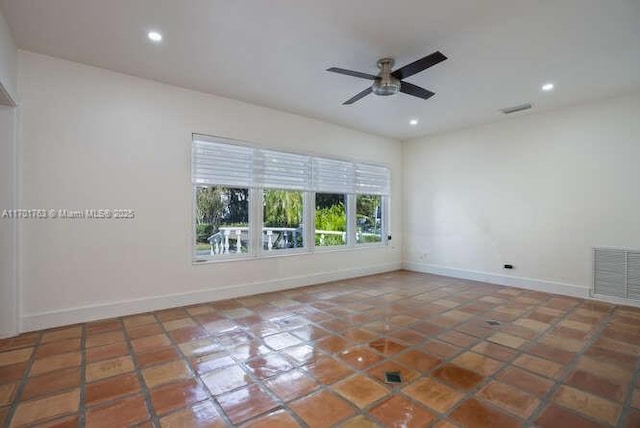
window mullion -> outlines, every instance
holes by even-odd
[[[198,260],[197,252],[196,248],[197,240],[197,186],[194,184],[192,184],[192,238],[191,242],[192,254],[192,260]]]
[[[315,250],[315,231],[316,227],[315,222],[315,192],[307,191],[304,195],[304,207],[305,229],[305,236],[307,247],[307,251],[312,252]]]
[[[255,257],[259,257],[262,250],[262,233],[263,223],[262,212],[263,200],[262,189],[254,187],[250,189],[251,195],[250,202],[252,205],[250,209],[251,219],[250,217],[251,245]]]
[[[382,242],[387,244],[389,239],[387,238],[391,235],[390,214],[390,196],[383,196],[382,199],[383,208],[382,215]]]
[[[347,197],[347,247],[354,247],[356,243],[356,233],[357,229],[356,224],[356,202],[354,194],[348,194]]]

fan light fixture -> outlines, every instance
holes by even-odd
[[[400,80],[391,75],[391,70],[395,62],[393,59],[388,58],[380,59],[377,64],[380,70],[380,78],[375,80],[372,86],[373,92],[377,95],[386,96],[393,95],[400,91],[401,84]]]

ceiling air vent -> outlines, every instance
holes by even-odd
[[[527,103],[528,104],[524,104],[516,106],[505,108],[500,111],[505,114],[510,114],[530,109],[532,108],[532,105]]]

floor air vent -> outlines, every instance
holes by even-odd
[[[593,293],[597,295],[614,297],[631,300],[640,301],[640,251],[618,249],[594,248],[594,274]]]
[[[388,372],[385,372],[385,382],[388,383],[393,384],[397,384],[402,383],[402,380],[401,373],[396,371],[392,371]]]

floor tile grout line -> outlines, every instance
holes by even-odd
[[[18,386],[12,402],[9,407],[9,411],[5,418],[5,423],[3,424],[3,428],[8,428],[13,420],[17,411],[18,406],[22,403],[21,398],[29,378],[30,372],[36,359],[36,352],[41,342],[45,331],[40,331],[36,342],[33,346],[33,349],[25,367],[21,379],[17,382]]]
[[[190,370],[196,383],[206,391],[209,397],[196,403],[189,404],[185,407],[189,407],[207,400],[210,400],[225,423],[229,426],[233,426],[233,425],[222,407],[201,377],[197,370],[193,366],[189,357],[185,355],[180,345],[175,343],[169,332],[164,324],[165,321],[158,320],[161,328],[171,344],[179,354],[181,357],[180,359],[186,363]],[[202,325],[187,312],[189,311],[185,311],[191,319],[199,325]],[[173,413],[172,411],[162,416],[167,416]],[[176,412],[186,408],[182,407],[176,410]],[[159,416],[157,420],[159,425]],[[213,339],[210,336],[209,339]]]
[[[85,402],[85,409],[96,407],[106,407],[120,400],[131,397],[139,393],[139,391],[132,391],[134,392],[129,392],[113,397],[108,398],[91,405],[89,405]],[[136,374],[136,369],[134,363],[134,369],[130,372],[119,373],[105,377],[89,382],[85,381],[85,388],[92,385],[91,384],[113,380],[113,378],[131,373]],[[113,360],[130,357],[133,361],[133,356],[128,353],[127,354],[118,356],[106,358],[89,363],[84,367],[85,375],[86,377],[86,366],[104,363]],[[126,338],[125,340],[111,343],[103,346],[115,345],[116,344],[121,343],[126,346]],[[55,394],[59,392],[71,390],[69,388],[58,391],[55,391],[51,394]],[[100,347],[99,345],[94,347],[85,348],[85,352],[91,349]],[[85,392],[85,399],[86,401],[86,390]],[[61,369],[60,372],[66,369]],[[127,352],[129,352],[128,348]]]
[[[415,294],[415,293],[414,292],[414,294]]]
[[[446,359],[442,359],[440,364],[430,369],[429,372],[432,373],[442,366],[446,364],[455,358],[460,355],[465,351],[469,351],[479,343],[485,340],[489,335],[486,336],[477,338],[477,340],[473,342],[466,347],[461,347],[460,346],[461,350],[453,355]],[[456,331],[455,328],[460,325],[470,321],[473,318],[479,317],[481,314],[477,314],[462,322],[453,325],[449,327],[447,331],[439,332],[437,336],[444,334],[445,332]],[[460,302],[456,306],[447,308],[433,315],[434,316],[440,315],[456,308],[465,304],[464,302]],[[414,348],[424,346],[428,342],[432,340],[429,336],[426,336],[425,340],[412,347]],[[399,390],[404,396],[412,401],[414,401],[412,397],[407,397],[401,390],[420,380],[416,379],[415,381],[405,386]],[[396,355],[397,356],[410,351],[406,349]],[[425,407],[435,411],[436,415],[443,415],[428,406]],[[495,305],[491,310],[492,311],[501,305]],[[490,310],[488,309],[483,311],[482,310],[482,315]],[[369,407],[373,407],[377,404],[375,403]],[[404,327],[410,328],[410,325]],[[384,363],[383,360],[380,364]],[[384,402],[384,399],[380,400]]]
[[[457,331],[456,329],[460,326],[469,322],[473,319],[478,317],[487,312],[492,312],[501,306],[509,303],[502,303],[504,304],[494,305],[491,309],[486,309],[459,323],[445,327],[438,326],[443,329],[437,334],[424,336],[421,332],[420,334],[424,339],[414,345],[406,347],[400,354],[408,351],[412,347],[424,346],[425,344],[437,339],[438,340],[443,340],[438,337],[450,332]],[[364,286],[351,286],[348,291],[341,293],[334,290],[328,291],[322,294],[333,294],[333,296],[325,299],[327,302],[334,300],[331,304],[333,305],[327,309],[336,309],[332,312],[326,312],[330,318],[325,321],[336,320],[343,320],[348,315],[344,312],[340,312],[338,308],[342,303],[335,300],[341,296],[345,296],[362,293]],[[449,293],[449,298],[452,293],[447,290],[454,287],[454,285],[446,285],[444,286],[438,286],[429,290],[431,291],[417,293],[415,290],[415,286],[407,287],[403,289],[414,290],[410,292],[406,291],[396,292],[398,297],[385,300],[385,303],[392,304],[403,301],[414,300],[411,298],[423,294],[427,294],[446,289]],[[465,346],[459,346],[455,343],[451,344],[460,350],[456,353],[449,357],[449,361],[464,352],[473,351],[472,348],[476,346],[479,343],[486,340],[492,333],[485,336],[475,336],[476,340]],[[434,314],[429,317],[419,318],[417,322],[422,321],[439,316],[453,310],[461,309],[461,307],[467,305],[469,301],[461,302],[456,301],[457,305],[451,307],[447,307],[441,311]],[[379,361],[374,364],[367,367],[360,371],[356,371],[356,373],[361,373],[366,375],[366,370],[376,366],[382,364],[386,361],[391,361],[394,356],[390,355],[391,356],[383,356],[381,361]],[[531,311],[553,298],[558,297],[562,298],[562,296],[558,296],[547,294],[543,294],[548,297],[546,300],[538,302],[529,310]],[[505,367],[510,366],[513,361],[517,356],[505,362],[501,360],[502,366],[494,375],[500,373]],[[410,329],[410,325],[395,325],[395,328],[390,333],[400,331],[398,330]],[[545,334],[549,333],[554,327],[549,327],[544,331],[536,335],[537,341]],[[560,319],[556,319],[552,326],[556,325],[569,316],[569,312],[564,312],[564,316]],[[564,374],[558,377],[554,383],[558,383],[567,376],[569,369],[565,369]],[[368,321],[364,321],[360,323],[350,325],[349,329],[358,327],[373,321],[370,320]],[[367,341],[361,342],[356,341],[349,346],[366,346]],[[158,321],[158,324],[163,324],[162,326],[172,343],[174,343],[172,336],[167,331],[164,327],[163,322]],[[578,303],[572,308],[572,312],[576,309],[581,306],[580,302],[584,302],[584,299],[579,300],[575,299]],[[303,302],[299,302],[299,306],[312,307],[317,310],[322,311],[321,309],[312,306]],[[269,392],[269,388],[264,383],[266,379],[259,380],[259,384]],[[330,331],[330,335],[336,335],[341,336],[345,333],[342,331]],[[283,350],[274,350],[273,352],[278,354],[286,359],[288,356],[282,353]],[[231,356],[234,360],[238,364],[246,371],[244,367],[244,362],[239,362],[232,354]],[[337,355],[337,353],[333,353],[331,357],[345,364]],[[293,363],[295,369],[300,369],[305,365],[303,364]],[[437,300],[448,299],[446,294],[434,298]],[[379,331],[374,331],[375,335],[384,336],[386,333]],[[583,345],[580,353],[580,357],[585,352],[587,345]],[[520,313],[516,318],[512,319],[510,323],[514,321],[514,319],[521,318],[525,315]],[[438,366],[434,366],[428,373],[431,373],[437,370]],[[391,291],[384,294],[376,295],[381,296],[395,294]],[[633,382],[628,389],[633,393]],[[465,290],[470,290],[471,286],[463,286]],[[304,342],[304,344],[314,343],[314,340],[309,340],[308,342]],[[83,347],[80,351],[84,354],[87,350]],[[600,328],[603,329],[602,324],[602,318],[599,322]],[[430,300],[424,300],[429,303],[433,303],[434,299]],[[574,355],[573,360],[577,361],[578,356]],[[496,289],[491,287],[492,293],[495,293]],[[87,323],[82,326],[85,330],[87,327]],[[591,343],[596,340],[594,335],[591,341]],[[344,302],[349,302],[349,299],[342,299]],[[283,373],[278,373],[271,377],[275,377]],[[136,370],[141,368],[136,363]],[[362,415],[365,411],[366,408],[360,411]],[[283,330],[292,332],[291,328]],[[527,290],[522,290],[521,293],[527,293]],[[318,389],[310,394],[318,393]],[[289,408],[285,403],[282,407]],[[371,296],[372,301],[377,296]],[[227,317],[227,319],[231,319],[233,322],[233,317]],[[525,339],[530,342],[535,339]],[[630,397],[627,395],[627,405]],[[441,416],[440,419],[436,418],[435,422],[443,418]],[[616,307],[614,307],[609,310],[614,311]],[[310,321],[307,325],[314,325]],[[444,365],[444,358],[443,360],[440,365]],[[179,347],[178,351],[182,353],[182,351]],[[520,355],[524,350],[520,349]],[[187,359],[188,365],[191,361]],[[392,388],[391,393],[393,394],[394,390]],[[260,418],[261,414],[255,417]],[[378,350],[373,349],[373,353]],[[445,380],[443,384],[448,384]],[[329,385],[325,387],[329,390]],[[195,319],[191,314],[188,315]],[[542,405],[538,408],[543,409]],[[356,309],[352,312],[358,312]],[[387,394],[383,399],[389,396]],[[172,346],[177,347],[175,344]],[[398,352],[394,355],[397,356]],[[320,327],[324,327],[321,324]],[[374,403],[371,407],[375,405]]]
[[[301,427],[307,427],[306,422],[292,410],[288,404],[293,402],[318,393],[323,389],[321,383],[319,388],[314,390],[307,394],[288,401],[281,400],[265,383],[268,380],[287,373],[293,370],[302,369],[302,365],[289,361],[294,365],[293,369],[281,373],[277,373],[264,379],[260,380],[251,372],[245,368],[245,363],[255,358],[259,358],[259,356],[250,358],[245,361],[241,361],[237,356],[233,354],[228,355],[253,379],[254,383],[258,383],[269,395],[273,399],[278,403],[280,407],[289,413]],[[254,339],[271,350],[271,352],[265,355],[275,354],[280,355],[282,350],[288,348],[283,348],[279,350],[272,348],[265,343],[263,339],[286,332],[290,332],[292,330],[286,330],[271,334],[261,337],[254,337]],[[273,408],[268,411],[257,415],[241,423],[245,424],[262,417],[266,413],[273,411]],[[247,386],[245,385],[222,393],[215,397],[231,393]],[[304,341],[300,344],[291,346],[292,347],[300,346],[309,343]],[[292,314],[282,319],[284,319],[296,316],[298,314]],[[286,359],[286,355],[281,357]],[[272,319],[267,321],[274,321]],[[304,374],[306,372],[302,370]]]
[[[463,404],[467,402],[470,398],[475,398],[476,394],[482,390],[485,386],[494,381],[496,376],[505,368],[512,365],[513,361],[515,361],[520,353],[517,354],[507,361],[500,361],[501,367],[493,374],[486,376],[482,375],[483,379],[476,385],[465,393],[461,399],[459,400],[445,412],[439,413],[442,417],[450,419],[453,412]],[[448,360],[447,364],[451,364],[459,356],[466,352],[472,352],[473,347],[471,347],[455,355]],[[493,407],[502,411],[506,411],[511,415],[511,411],[504,409],[492,402],[486,400],[486,403]],[[488,336],[479,341],[485,341],[489,336]],[[519,419],[523,419],[521,416],[515,416]],[[515,348],[514,351],[518,351]]]
[[[224,367],[217,368],[201,374],[195,369],[191,363],[191,359],[184,353],[178,344],[172,345],[179,350],[178,351],[193,372],[194,376],[198,378],[199,384],[205,388],[216,408],[222,417],[225,418],[225,423],[230,423],[225,411],[218,402],[217,397],[226,394],[240,390],[248,385],[245,385],[226,391],[220,394],[213,394],[201,378],[202,376],[206,374]],[[228,356],[246,373],[252,378],[253,384],[258,383],[256,378],[244,368],[244,363],[236,358],[233,354],[225,351],[218,351],[219,353],[223,353]],[[219,344],[218,336],[224,334],[225,332],[218,334],[210,332],[209,336],[204,339],[214,341]],[[166,329],[162,321],[160,322],[171,343],[175,343]],[[204,328],[202,324],[190,314],[189,315],[193,321]],[[234,320],[230,318],[226,317],[223,319]],[[170,412],[166,415],[173,413],[174,412]],[[205,355],[213,355],[214,353]],[[261,414],[256,417],[259,417],[263,414]],[[241,422],[246,424],[246,421]],[[209,331],[206,327],[205,330]],[[179,411],[180,409],[175,410]]]
[[[348,376],[348,377],[328,385],[322,385],[328,388],[336,385],[356,375],[369,376],[367,371],[388,362],[393,362],[400,365],[402,367],[409,368],[405,365],[398,362],[393,359],[400,355],[413,350],[418,350],[418,346],[424,345],[424,340],[418,344],[409,346],[408,346],[400,352],[387,356],[378,352],[374,349],[370,349],[383,359],[362,369],[357,368],[340,358],[342,351],[336,352],[328,352],[327,356],[345,365],[354,372]],[[356,347],[366,347],[369,341],[364,341],[362,342],[355,342],[351,343],[348,349]],[[379,402],[375,402],[362,409],[363,412],[365,409],[374,407]],[[309,364],[304,364],[301,368],[314,378],[313,374],[308,372],[304,366]],[[340,332],[333,331],[331,335],[340,335]],[[377,401],[382,402],[389,396],[386,396]],[[390,388],[391,394],[396,388]],[[399,393],[401,389],[398,385],[398,391]],[[371,340],[376,340],[380,338],[377,337]],[[375,332],[379,335],[382,335],[382,333]],[[362,324],[357,324],[356,326],[362,326]]]
[[[276,398],[276,402],[280,403],[280,406],[288,412],[300,426],[304,427],[308,426],[290,407],[288,404],[316,394],[323,390],[335,395],[337,394],[328,388],[329,386],[318,382],[319,387],[308,394],[301,396],[285,402],[275,395],[265,383],[268,380],[297,369],[302,369],[303,373],[306,373],[315,379],[314,376],[304,370],[303,365],[296,362],[290,361],[294,366],[292,369],[281,373],[277,373],[264,379],[260,380],[251,372],[244,368],[245,362],[241,361],[234,355],[230,353],[230,357],[248,373],[250,377],[259,383],[271,396]],[[287,348],[275,349],[265,344],[268,348],[273,351],[266,355],[275,354],[279,355],[286,359],[286,353],[283,357],[280,353],[285,349],[306,345],[313,341],[304,342]],[[282,331],[258,338],[256,336],[255,340],[263,344],[265,339],[271,336],[291,331],[289,328]],[[217,395],[219,396],[239,390],[246,386],[242,386]],[[263,413],[241,423],[247,423],[259,418],[265,414]],[[359,408],[353,405],[349,400],[345,400],[352,408],[357,410]],[[282,318],[284,319],[293,317],[298,315],[294,314]],[[334,331],[333,334],[339,334]],[[337,422],[342,424],[342,421]]]
[[[54,390],[41,394],[22,402],[30,402],[49,398],[78,389],[80,390],[81,398],[84,394],[83,388],[86,383],[85,379],[86,363],[86,351],[93,348],[91,347],[87,348],[82,344],[86,342],[85,338],[89,335],[84,333],[84,327],[90,323],[84,323],[80,324],[75,324],[53,329],[50,331],[62,330],[70,328],[79,328],[83,329],[79,338],[81,345],[79,350],[59,353],[43,357],[43,359],[56,357],[77,352],[80,353],[81,361],[79,366],[70,366],[59,368],[39,374],[32,377],[27,375],[27,382],[66,371],[77,368],[80,370],[80,376],[79,385],[71,386]],[[69,417],[70,413],[60,415],[40,421],[41,423],[58,421]],[[82,397],[78,408],[78,417],[81,421],[81,408],[84,400]],[[42,343],[38,346],[50,344],[48,343]],[[68,340],[76,340],[74,339],[62,339],[63,341]],[[112,358],[97,361],[102,362]],[[50,330],[42,330],[43,333]],[[52,341],[51,344],[55,343],[57,341]],[[106,404],[106,402],[100,404]]]
[[[462,348],[465,349],[469,349],[473,347],[477,342],[481,341],[487,337],[483,337],[485,338],[480,338],[471,344],[466,348]],[[459,304],[453,307],[447,309],[453,309],[456,307],[461,306],[465,303],[459,303]],[[455,326],[450,327],[449,331],[456,331],[454,330],[457,325],[453,325]],[[331,333],[338,334],[342,332],[337,332],[335,331]],[[543,332],[540,332],[537,336],[541,336]],[[551,329],[549,328],[548,328],[544,331],[548,331]],[[444,334],[444,332],[442,332],[438,335],[440,335]],[[531,309],[531,310],[535,310],[535,307]],[[521,313],[520,317],[523,316]],[[382,363],[384,362],[380,362],[378,363]],[[541,304],[542,302],[538,303]],[[442,312],[446,312],[446,309],[445,311]]]
[[[142,395],[149,417],[150,422],[155,426],[158,426],[157,419],[151,402],[150,393],[143,378],[142,369],[139,364],[137,355],[133,346],[132,341],[128,334],[125,322],[124,323],[125,317],[120,317],[119,321],[121,325],[122,332],[125,338],[125,343],[130,357],[134,366],[134,372],[136,375]],[[105,407],[108,405],[101,403],[96,405],[96,407]],[[155,314],[151,313],[144,313],[151,315],[155,318]],[[134,394],[130,395],[134,397]]]
[[[445,312],[446,312],[446,311],[445,310]],[[454,327],[455,327],[455,326],[454,325]],[[485,338],[486,338],[486,337],[485,336]]]
[[[633,396],[636,389],[640,390],[636,385],[637,385],[640,380],[640,355],[636,360],[636,366],[632,374],[630,382],[627,387],[627,391],[625,397],[618,422],[620,426],[628,426],[628,420],[634,408],[633,408],[632,404],[633,400]],[[635,410],[640,412],[640,409]]]
[[[477,385],[466,394],[464,395],[471,395],[480,390],[485,385],[492,381],[488,378],[493,378],[505,368],[513,362],[518,356],[525,351],[521,349],[514,349],[514,351],[519,351],[519,353],[515,356],[503,363],[501,368],[492,375],[485,378],[481,383]],[[439,368],[449,363],[464,352],[473,352],[472,348],[476,346],[479,342],[486,340],[491,334],[481,338],[477,341],[462,349],[461,351],[447,359],[444,359],[438,366],[434,366],[430,371],[431,374]],[[450,327],[448,331],[456,331],[455,328],[462,324],[468,322],[473,318],[478,318],[482,316],[487,312],[493,311],[503,304],[499,304],[490,310],[486,310],[481,313],[474,316],[469,319]],[[537,307],[553,298],[552,295],[545,300],[539,302],[531,308],[518,316],[518,318],[522,318],[525,314],[529,314],[537,309]],[[453,406],[444,415],[436,411],[436,413],[445,416],[449,416],[454,409],[466,401],[464,397]],[[534,337],[540,338],[544,333],[546,333],[552,330],[553,326],[560,322],[563,319],[559,319]],[[506,410],[510,414],[514,414],[510,411],[502,408],[494,403],[488,402],[492,406],[503,411]],[[519,415],[515,415],[517,418],[522,419]],[[417,378],[412,384],[420,380]],[[444,334],[442,331],[437,336]],[[449,384],[444,381],[445,386]],[[579,303],[573,306],[575,308]],[[447,310],[453,310],[454,307]]]
[[[522,346],[517,348],[512,348],[516,353],[511,360],[497,371],[491,377],[491,381],[501,381],[496,377],[508,367],[516,367],[538,376],[542,376],[540,374],[532,371],[524,367],[514,366],[513,363],[524,354],[528,355],[528,349],[524,349]],[[528,342],[541,343],[537,340],[546,334],[552,331],[563,319],[557,317],[553,323],[547,323],[549,326],[536,334],[533,338],[527,340]],[[537,304],[519,316],[518,319],[529,316],[530,315],[546,303],[550,301],[553,297],[550,297],[545,300]],[[519,418],[526,423],[539,408],[544,408],[549,403],[546,403],[539,397],[534,396],[539,402],[537,407],[533,409],[532,414],[525,418],[518,415]],[[558,378],[550,379],[545,376],[541,377],[554,381],[550,389],[553,389],[554,385],[558,382]],[[485,399],[484,401],[491,403],[494,407],[505,410],[500,406]],[[542,358],[543,359],[557,364],[557,362],[546,358]],[[510,410],[506,410],[511,414],[514,414]],[[532,396],[534,395],[527,392],[528,395]],[[541,358],[534,355],[532,355],[538,358]],[[490,382],[486,382],[485,385],[489,383]]]
[[[86,359],[86,353],[87,331],[87,324],[82,324],[82,330],[80,352],[81,357],[80,374],[80,391],[79,414],[79,427],[86,427],[86,366],[87,368]]]
[[[459,400],[445,412],[440,412],[428,406],[425,406],[433,411],[442,418],[450,419],[451,414],[460,406],[471,398],[486,385],[491,382],[500,371],[517,359],[518,353],[506,361],[499,361],[503,366],[492,375],[488,376],[483,376],[483,380],[465,393],[463,397]],[[447,364],[450,364],[461,355],[466,352],[473,352],[473,348],[478,344],[486,340],[496,332],[499,331],[499,327],[489,329],[493,332],[484,337],[480,337],[477,341],[448,358],[443,360],[439,365],[432,368],[431,373]],[[485,310],[462,322],[451,327],[449,331],[453,330],[463,324],[471,321],[475,318],[485,318],[486,312],[493,312],[503,303],[500,303],[490,309]],[[543,303],[549,300],[548,299],[535,305],[529,310],[524,312],[530,313]],[[490,406],[505,411],[503,409],[491,402],[487,402]],[[517,349],[510,348],[517,352]],[[445,381],[444,384],[450,386]],[[418,379],[412,383],[418,382]],[[523,419],[515,415],[519,419]],[[493,359],[492,357],[484,356]]]
[[[205,386],[211,395],[213,399],[220,408],[222,414],[226,416],[226,412],[219,403],[217,397],[234,392],[253,384],[258,384],[260,388],[268,394],[271,399],[278,404],[277,406],[241,422],[243,425],[255,419],[259,418],[263,415],[274,411],[279,407],[287,411],[289,410],[282,400],[274,394],[270,390],[265,384],[252,373],[245,368],[245,363],[237,358],[237,356],[231,353],[225,352],[235,363],[239,367],[252,379],[252,383],[248,384],[214,395],[206,385]],[[250,335],[255,341],[259,341],[263,345],[265,344],[251,332]],[[226,317],[230,321],[235,322],[234,318]],[[278,373],[270,377],[274,377],[285,373]],[[239,328],[247,333],[249,332],[241,327]],[[212,334],[215,337],[225,333],[223,332],[219,335]],[[200,377],[205,374],[198,374],[198,377]],[[239,302],[244,309],[246,307]],[[249,358],[247,362],[253,359]],[[219,368],[212,370],[213,371],[218,370]],[[244,343],[239,345],[241,346],[245,344]],[[252,358],[259,358],[257,356]]]
[[[390,361],[397,362],[393,359],[403,354],[412,350],[421,350],[417,347],[421,347],[432,340],[428,335],[423,341],[415,345],[410,346],[399,352],[390,356],[384,356],[383,360],[379,361],[375,364],[367,367],[366,370],[370,370],[372,368]],[[431,368],[427,373],[432,373],[452,360],[463,353],[464,351],[469,350],[480,342],[486,339],[481,337],[466,347],[455,346],[462,349],[448,358],[443,358],[437,357],[441,362],[437,365]],[[382,398],[360,410],[360,414],[367,414],[366,412],[389,398],[387,394]],[[418,381],[419,381],[419,378],[397,389],[396,393],[402,394],[406,398],[413,402],[416,400],[406,394],[401,390]],[[444,334],[445,332],[454,331],[455,327],[469,321],[477,316],[473,316],[464,321],[449,327],[448,331],[439,332],[437,336]],[[456,307],[465,304],[461,303],[452,308],[448,308],[435,314],[436,315],[444,313]],[[365,370],[356,370],[356,374],[367,375]],[[437,415],[442,415],[441,413],[436,411],[428,406],[424,406],[428,409],[432,410]],[[410,328],[410,325],[398,327],[401,329],[406,327]],[[336,382],[330,386],[334,386],[341,382]],[[420,319],[411,325],[415,324],[421,321]],[[340,353],[333,353],[332,355],[337,355]],[[338,332],[334,332],[334,334],[341,334]],[[426,373],[418,372],[422,375]],[[448,385],[446,381],[444,385]],[[402,366],[404,364],[398,363]],[[394,389],[390,391],[393,393]],[[423,406],[422,402],[420,405]]]
[[[536,397],[540,402],[529,417],[524,419],[526,424],[532,423],[552,401],[551,398],[562,382],[570,370],[569,364],[573,361],[577,362],[581,353],[587,349],[587,345],[584,344],[581,352],[573,352],[574,355],[569,363],[566,364],[564,369],[556,378],[552,379],[553,383],[549,390],[542,397]],[[538,340],[545,335],[552,332],[555,327],[563,321],[566,320],[569,315],[580,307],[582,302],[578,301],[568,312],[563,311],[564,315],[560,318],[558,318],[547,328],[542,332],[538,334],[535,338],[527,341],[535,340],[535,343],[542,343]],[[528,349],[518,348],[518,354],[514,357],[509,366],[513,366],[513,362],[523,354],[528,354]],[[545,358],[534,355],[535,357],[558,364],[558,362]],[[591,331],[591,335],[594,342],[597,336],[596,331]],[[539,376],[539,374],[531,371],[523,367],[514,366],[535,374]],[[503,367],[494,375],[497,375],[507,367]],[[599,327],[603,322],[602,318],[598,323]],[[527,313],[535,312],[535,307]],[[548,301],[555,297],[552,296],[545,301]],[[608,310],[612,311],[615,307],[612,307]],[[497,408],[501,408],[499,405]],[[573,411],[572,409],[567,409]]]
[[[599,337],[602,331],[606,326],[606,321],[611,318],[612,314],[618,306],[612,305],[609,309],[607,315],[600,318],[597,327],[592,329],[589,335],[590,337],[587,341],[583,341],[584,343],[582,347],[564,367],[564,369],[555,381],[553,386],[540,398],[541,404],[545,403],[545,407],[539,406],[527,421],[531,423],[536,419],[541,416],[544,409],[553,403],[562,407],[573,413],[577,413],[573,410],[553,401],[553,397],[562,385],[566,385],[564,381],[570,373],[572,373],[580,359],[584,357],[584,353],[588,350]],[[578,309],[581,303],[575,306],[558,321],[554,325],[558,324]],[[581,417],[595,421],[598,423],[603,423],[585,414],[580,414]]]
[[[458,407],[472,397],[486,385],[491,382],[496,375],[506,367],[511,365],[513,361],[517,358],[518,353],[506,360],[495,360],[500,362],[502,367],[496,371],[493,375],[487,376],[482,375],[483,380],[465,393],[463,397],[458,401],[444,413],[439,412],[428,406],[426,407],[433,411],[443,419],[447,420],[454,411]],[[448,358],[442,360],[440,364],[431,369],[431,373],[435,372],[439,368],[451,363],[457,358],[464,353],[469,352],[477,353],[472,349],[479,344],[486,341],[512,350],[518,352],[519,350],[500,344],[488,341],[487,339],[500,330],[497,326],[496,328],[489,328],[491,332],[485,336],[477,337],[477,340]],[[480,321],[479,318],[486,318],[487,313],[494,312],[507,302],[495,303],[493,307],[481,311],[464,321],[449,327],[448,331],[459,331],[455,329],[462,325],[472,321]],[[518,318],[523,317],[525,313],[531,313],[539,306],[548,301],[551,297],[535,304],[528,310],[519,315]],[[504,412],[506,410],[509,414],[514,415],[511,411],[502,408],[491,402],[486,402],[491,406]],[[469,303],[460,303],[459,305],[448,309],[446,312]],[[490,356],[478,353],[486,358],[496,359]],[[444,385],[453,386],[445,381]],[[436,337],[445,333],[440,332]],[[523,419],[517,415],[515,415],[519,419]],[[437,380],[442,382],[441,378]]]
[[[280,372],[261,380],[243,366],[247,365],[233,354],[225,351],[220,351],[220,353],[224,352],[228,356],[235,362],[235,365],[239,366],[252,380],[251,384],[256,384],[265,389],[268,394],[279,405],[274,408],[272,408],[249,419],[241,422],[243,424],[260,417],[266,413],[269,413],[280,407],[284,410],[288,410],[288,408],[282,400],[270,391],[270,390],[264,383],[267,379],[276,377],[296,369],[295,367],[290,370],[284,372]],[[196,369],[192,365],[190,359],[185,355],[187,362],[194,373],[202,382],[204,386],[218,406],[220,406],[221,415],[222,414],[226,416],[226,413],[217,401],[217,397],[230,393],[235,392],[250,385],[248,384],[229,390],[219,394],[213,394],[209,389],[207,385],[202,381],[201,376],[225,367],[217,368],[199,375]],[[253,340],[263,345],[267,346],[257,337],[240,326],[240,328],[243,332],[249,333]],[[222,332],[219,334],[212,333],[208,338],[210,340],[217,340],[219,344],[219,336],[220,336],[226,333]],[[233,322],[236,320],[232,317],[229,317],[224,314],[221,314],[227,319]],[[266,355],[275,354],[279,355],[279,351],[275,350]],[[192,320],[204,328],[204,326],[195,319]],[[260,358],[257,356],[247,360],[247,362],[254,358]],[[177,346],[182,354],[184,355],[181,348]],[[204,354],[207,355],[215,355],[213,354]],[[243,304],[242,308],[246,308]],[[277,335],[281,333],[273,333]]]
[[[307,427],[308,426],[304,420],[299,416],[290,408],[289,403],[291,403],[319,393],[321,391],[326,390],[331,393],[336,394],[326,388],[322,383],[318,382],[318,388],[312,391],[307,394],[297,397],[287,401],[282,400],[273,393],[270,389],[264,382],[284,374],[288,373],[293,370],[300,370],[307,375],[309,375],[312,379],[317,380],[312,374],[307,372],[304,368],[304,363],[300,363],[296,361],[293,361],[293,358],[289,359],[286,354],[282,356],[295,366],[290,370],[270,376],[262,380],[264,388],[275,396],[282,405],[294,418],[298,424],[303,427]],[[297,327],[290,330],[289,329],[261,337],[256,339],[263,343],[273,351],[270,353],[275,353],[279,355],[286,349],[287,349],[299,346],[303,346],[307,345],[313,341],[306,341],[298,337],[298,339],[303,340],[301,344],[291,346],[279,349],[275,349],[264,343],[264,339],[279,334],[286,332],[290,332],[295,329],[300,327]],[[300,315],[294,312],[293,314],[282,319],[295,317]],[[314,322],[310,323],[313,327],[318,327]],[[349,405],[356,409],[357,407],[349,402]],[[245,363],[239,362],[242,366]],[[323,354],[328,355],[322,350]],[[232,356],[232,358],[236,359],[235,356]],[[258,419],[261,416],[257,416]],[[305,306],[307,304],[302,304]]]

